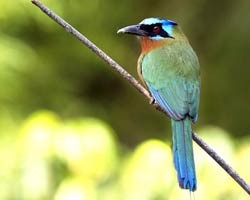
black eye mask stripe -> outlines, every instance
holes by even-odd
[[[140,25],[140,29],[146,32],[147,34],[147,36],[152,37],[160,36],[164,38],[171,38],[169,37],[173,38],[164,30],[163,31],[162,24],[160,23],[154,23],[156,24],[145,25],[147,24],[142,24]],[[153,32],[153,28],[156,26],[158,26],[160,29],[161,30],[157,33]]]

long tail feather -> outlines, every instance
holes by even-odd
[[[190,118],[187,116],[185,119],[177,121],[172,119],[171,121],[172,129],[172,140],[173,144],[172,145],[173,157],[175,168],[177,172],[178,177],[178,181],[181,188],[188,189],[191,191],[195,191],[197,186],[196,176],[195,169],[193,152],[192,141],[192,134]]]

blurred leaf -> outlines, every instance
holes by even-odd
[[[48,157],[53,155],[53,140],[59,127],[60,123],[60,122],[57,115],[52,112],[46,111],[40,111],[33,114],[25,121],[21,130],[21,140],[22,142],[20,148],[23,148],[25,154],[30,155],[34,157],[41,157],[48,158]]]
[[[144,200],[149,199],[165,199],[166,195],[169,191],[169,190],[175,179],[172,164],[172,157],[170,148],[162,142],[157,140],[151,140],[144,142],[138,146],[132,156],[128,160],[124,170],[123,175],[122,184],[125,191],[125,199],[140,199]]]
[[[55,200],[86,200],[95,200],[96,198],[96,192],[94,186],[94,185],[91,181],[83,183],[82,180],[78,180],[77,178],[69,178],[71,179],[66,179],[62,182],[57,191],[55,195]]]
[[[65,159],[71,171],[84,179],[90,179],[99,180],[104,178],[108,178],[114,171],[117,164],[116,146],[113,131],[104,123],[96,119],[80,119],[73,121],[67,122],[58,133],[55,139],[55,143],[56,151],[57,155],[63,159]]]

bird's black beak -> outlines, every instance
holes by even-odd
[[[140,25],[136,24],[138,25],[132,25],[122,28],[117,31],[117,33],[123,33],[135,35],[142,36],[146,36],[146,32],[144,30],[140,29]]]

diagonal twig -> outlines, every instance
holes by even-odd
[[[134,87],[147,98],[151,101],[152,99],[148,91],[130,74],[122,67],[117,63],[103,51],[99,48],[87,38],[78,31],[68,23],[60,17],[39,1],[37,0],[32,0],[30,1],[42,10],[42,11],[61,26],[68,32],[69,32],[73,35],[85,45],[102,59],[116,71],[124,78]],[[218,155],[213,149],[200,138],[197,134],[193,132],[192,134],[193,140],[217,162],[235,181],[250,195],[250,186],[246,183],[244,179],[240,177],[238,173]]]

